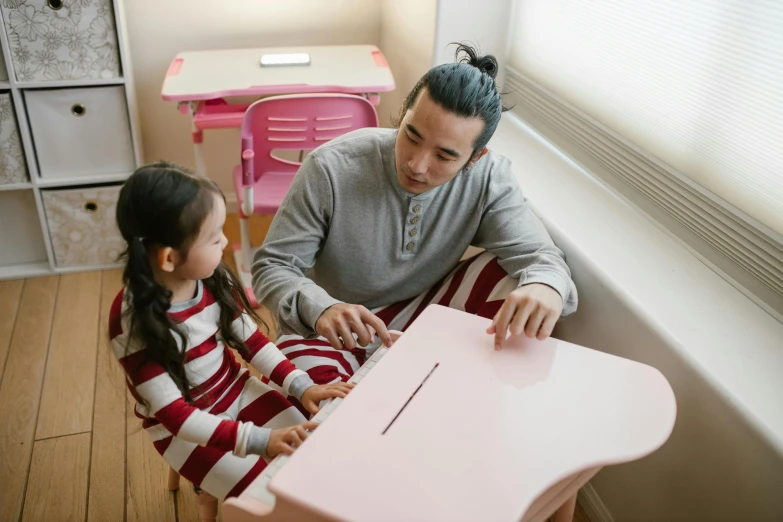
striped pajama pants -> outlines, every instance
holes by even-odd
[[[427,291],[415,297],[372,310],[386,324],[388,329],[404,331],[421,313],[429,304],[438,304],[491,319],[501,306],[506,296],[517,288],[518,280],[510,277],[499,264],[496,255],[484,252],[461,262],[443,279]],[[351,350],[335,350],[325,338],[306,339],[296,335],[279,336],[276,342],[278,347],[298,368],[307,372],[316,383],[323,384],[348,380],[379,345],[380,341],[368,347]],[[293,397],[288,398],[300,407]]]
[[[172,468],[194,485],[221,499],[238,495],[247,488],[264,469],[268,463],[259,455],[236,456],[231,453],[193,443],[172,435],[160,424],[145,427],[157,450]],[[274,429],[287,427],[306,421],[301,412],[276,390],[249,374],[248,369],[240,368],[228,390],[212,406],[201,408],[223,419],[250,422],[258,426]]]

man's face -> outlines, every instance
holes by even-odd
[[[472,160],[473,146],[477,137],[484,130],[484,122],[479,118],[464,118],[446,110],[433,102],[426,88],[421,91],[417,100],[404,116],[401,122],[395,146],[395,157],[398,180],[403,189],[410,193],[420,194],[444,184],[452,179]]]

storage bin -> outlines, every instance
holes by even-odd
[[[41,190],[51,240],[57,267],[94,266],[116,264],[125,244],[116,226],[115,214],[120,185],[109,186],[51,190]]]
[[[4,56],[1,50],[0,51],[0,82],[7,82],[9,81],[8,70],[6,66]]]
[[[48,261],[47,257],[40,224],[32,189],[26,189],[0,192],[0,267],[13,265]]]
[[[121,76],[116,30],[111,0],[3,0],[0,5],[8,38],[15,76],[18,82],[66,81],[93,78],[115,78]]]
[[[16,117],[10,93],[0,93],[0,185],[22,183],[28,181],[27,169],[23,150],[17,125]]]
[[[100,176],[108,174],[129,174],[135,169],[135,165],[124,86],[112,86],[69,89],[31,90],[24,91],[27,112],[41,178],[81,178],[87,176]]]

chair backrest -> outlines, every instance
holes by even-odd
[[[355,129],[378,126],[378,117],[372,104],[362,96],[345,94],[301,94],[269,97],[253,103],[245,114],[241,130],[243,182],[247,186],[268,171],[295,173],[300,166],[300,162],[283,160],[272,155],[273,150],[312,150],[330,140]]]

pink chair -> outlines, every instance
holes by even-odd
[[[302,94],[270,97],[257,101],[250,106],[244,116],[241,128],[242,152],[242,163],[234,169],[234,184],[237,198],[241,240],[239,248],[235,247],[236,264],[247,294],[253,305],[257,305],[251,287],[249,270],[252,262],[252,247],[250,241],[248,217],[252,214],[275,214],[290,186],[301,162],[285,160],[273,155],[273,151],[280,150],[310,151],[330,140],[355,129],[378,126],[378,117],[372,104],[363,97],[346,94]]]

